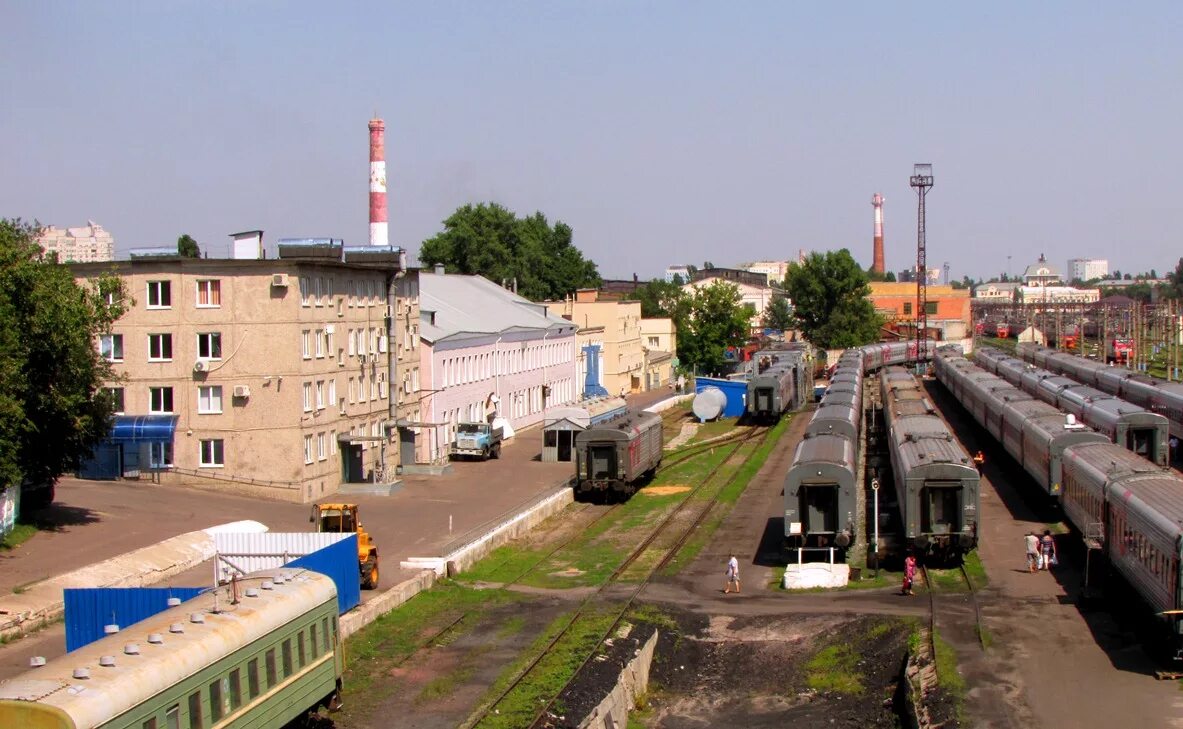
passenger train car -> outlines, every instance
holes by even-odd
[[[748,380],[746,396],[746,413],[753,419],[767,422],[778,420],[783,413],[799,408],[808,400],[813,388],[812,365],[805,345],[801,343],[791,343],[779,349],[762,350],[754,354],[752,360],[752,371]]]
[[[1168,466],[1169,456],[1168,442],[1170,425],[1167,418],[1087,385],[1030,364],[991,347],[979,347],[974,354],[974,360],[980,366],[1026,392],[1063,411],[1073,414],[1078,420],[1107,437],[1112,441],[1163,467]]]
[[[663,452],[662,420],[659,414],[644,411],[578,432],[575,440],[576,494],[603,493],[612,492],[625,497],[634,493],[642,480],[653,475],[661,463]]]
[[[1037,366],[1068,377],[1165,417],[1170,421],[1170,435],[1183,439],[1183,383],[1169,382],[1133,371],[1124,367],[1112,366],[1031,343],[1019,343],[1016,348],[1016,355],[1021,359]]]
[[[979,514],[979,473],[971,458],[954,436],[945,421],[935,414],[914,376],[901,367],[888,367],[882,371],[880,378],[891,465],[903,530],[902,543],[922,553],[945,559],[953,559],[976,546]]]
[[[787,544],[806,547],[847,546],[856,538],[858,526],[855,519],[857,500],[864,483],[862,465],[859,461],[864,413],[863,387],[865,375],[889,365],[915,361],[917,348],[913,342],[883,343],[845,350],[830,372],[830,385],[806,428],[803,440],[798,446],[784,486],[784,533]],[[937,344],[930,342],[930,354]]]
[[[0,727],[47,729],[128,729],[196,727],[281,727],[317,708],[338,703],[344,662],[338,627],[338,603],[331,578],[308,570],[283,568],[237,582],[237,602],[230,586],[207,593],[0,683]]]
[[[1183,661],[1183,536],[1183,477],[1170,470],[1165,470],[1090,430],[1067,430],[1067,422],[1061,436],[1070,436],[1051,451],[1059,455],[1051,459],[1016,457],[1023,469],[1041,485],[1052,484],[1067,518],[1079,532],[1097,540],[1110,565],[1128,583],[1169,632],[1172,658]],[[1001,387],[984,396],[985,384],[996,377],[973,365],[959,353],[941,349],[936,356],[936,376],[964,406],[971,397],[983,398],[986,411],[1007,413],[1002,417],[987,420],[1025,429],[1027,424],[1015,420],[1012,404],[994,395],[1006,389]],[[1045,425],[1037,422],[1033,427],[1041,433]],[[1027,400],[1046,408],[1047,403]]]

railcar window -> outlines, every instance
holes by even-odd
[[[229,673],[229,703],[231,711],[237,710],[241,705],[240,670],[236,668]]]
[[[292,651],[291,638],[284,640],[282,644],[282,664],[283,676],[286,678],[292,674]]]
[[[310,641],[312,656],[314,659],[319,655],[320,647],[318,641],[317,625],[314,622],[310,627]]]
[[[217,722],[224,715],[222,700],[223,694],[222,690],[221,679],[217,679],[209,684],[209,691],[211,712],[211,722]]]
[[[142,724],[142,729],[157,729],[157,722],[155,717],[145,720]]]
[[[203,723],[201,694],[200,690],[189,694],[188,701],[189,729],[203,729]]]
[[[165,723],[166,729],[179,729],[179,704],[175,704],[167,709],[165,717]]]
[[[328,617],[322,619],[323,645],[324,652],[329,652],[330,648],[330,633],[328,623]]]
[[[274,687],[277,682],[275,648],[267,649],[265,656],[265,663],[268,688]]]
[[[251,701],[259,695],[259,679],[258,662],[257,658],[252,658],[248,663],[247,677],[248,681],[248,697]]]
[[[306,656],[304,638],[304,632],[300,630],[296,638],[298,667],[302,669],[306,663]]]

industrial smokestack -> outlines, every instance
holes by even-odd
[[[369,240],[371,246],[388,246],[387,192],[384,153],[384,120],[375,117],[368,124],[370,135]]]
[[[874,209],[873,252],[873,259],[871,270],[876,273],[881,274],[885,273],[883,229],[883,209],[884,197],[878,193],[874,193],[871,203]]]

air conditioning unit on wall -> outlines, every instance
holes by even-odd
[[[284,273],[277,273],[272,275],[271,284],[272,287],[286,287],[289,285],[288,274]]]
[[[193,366],[193,372],[198,373],[206,372],[208,368],[208,363],[204,360],[196,360]]]
[[[250,389],[248,385],[236,385],[233,389],[233,398],[250,398]]]

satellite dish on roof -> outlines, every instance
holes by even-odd
[[[718,387],[706,387],[695,395],[692,406],[693,414],[703,422],[718,419],[722,414],[726,405],[726,395]]]

